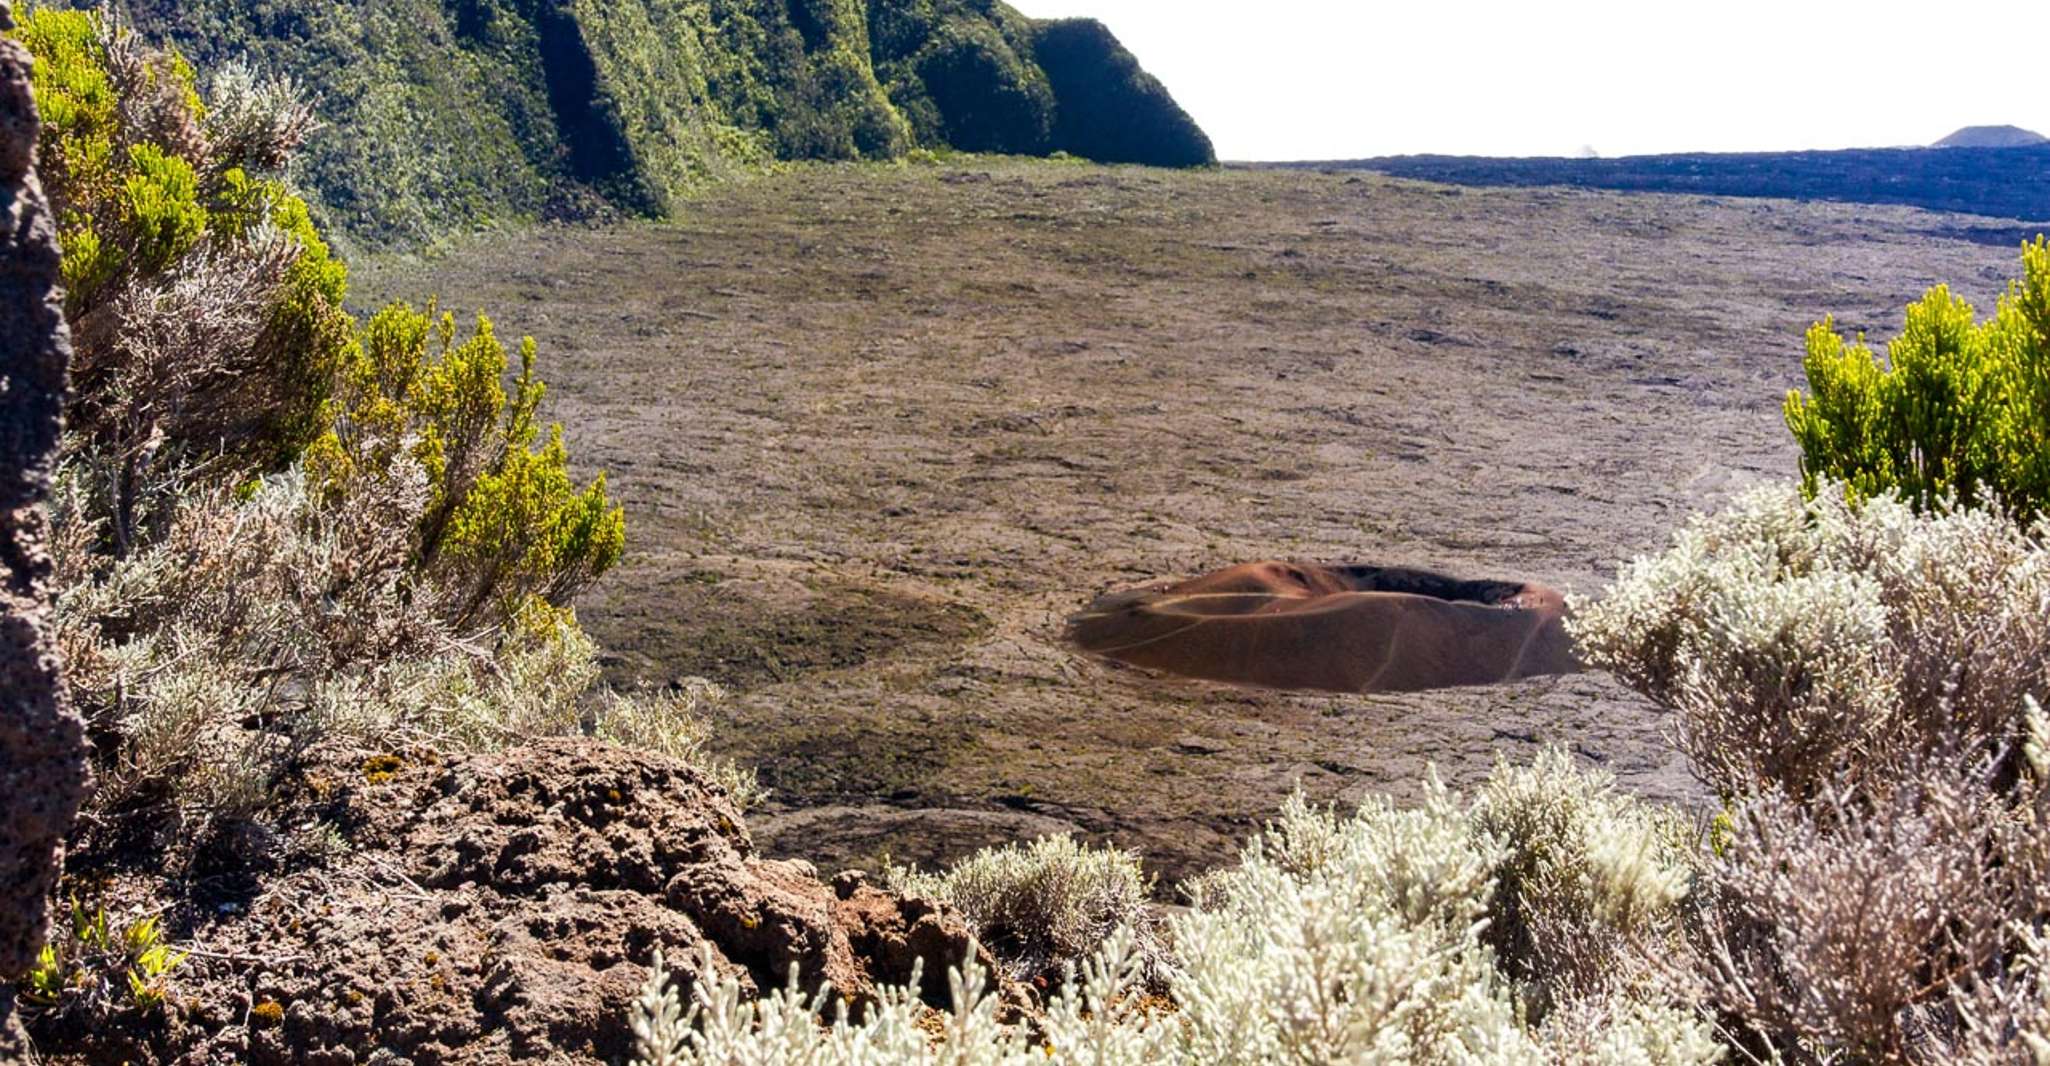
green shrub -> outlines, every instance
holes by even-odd
[[[38,168],[59,218],[75,218],[68,209],[76,199],[90,202],[117,187],[115,152],[119,126],[117,97],[106,69],[102,41],[89,14],[43,8],[22,13],[14,33],[35,59],[30,80],[42,123],[38,147]],[[68,238],[76,223],[72,221],[59,235]]]
[[[1811,394],[1790,393],[1784,406],[1787,422],[1801,448],[1803,482],[1812,494],[1823,480],[1838,481],[1860,499],[1895,491],[1922,509],[1950,502],[1970,506],[1996,496],[2026,519],[2050,508],[2050,243],[2041,237],[2023,248],[2023,278],[2011,283],[1992,318],[1978,323],[1972,306],[1939,285],[1908,307],[1903,333],[1889,345],[1884,365],[1862,338],[1847,343],[1828,319],[1808,331],[1805,367]]]
[[[288,82],[224,78],[218,106],[209,110],[197,93],[195,72],[178,54],[146,47],[133,33],[81,12],[40,9],[27,13],[15,32],[35,58],[34,90],[46,120],[39,143],[39,171],[57,214],[75,353],[66,450],[122,468],[114,482],[117,546],[131,541],[142,487],[174,465],[226,457],[241,467],[276,467],[316,435],[329,383],[351,338],[342,305],[347,276],[312,225],[307,206],[279,180],[281,169],[313,124]]]
[[[205,233],[208,214],[199,202],[198,179],[190,163],[148,143],[130,147],[131,172],[124,182],[123,220],[133,229],[133,268],[144,275],[156,275],[193,248]]]
[[[616,562],[624,549],[624,517],[607,498],[602,473],[580,491],[571,480],[561,426],[551,425],[542,444],[535,418],[545,388],[534,374],[536,349],[530,337],[521,343],[520,370],[509,396],[502,383],[509,356],[482,314],[472,335],[458,344],[454,316],[395,302],[369,319],[342,372],[337,390],[335,427],[309,452],[309,464],[323,491],[339,496],[356,491],[357,483],[395,477],[394,460],[403,450],[426,473],[428,502],[414,535],[413,564],[443,595],[442,612],[459,629],[484,620],[501,627],[515,618],[531,597],[561,607]]]
[[[169,948],[157,917],[142,917],[115,930],[103,908],[89,908],[74,898],[68,934],[53,935],[20,985],[21,995],[38,1011],[102,1011],[126,1007],[147,1012],[163,1002],[166,976],[184,961],[186,954]]]

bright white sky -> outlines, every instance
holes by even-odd
[[[1425,152],[1486,155],[1576,155],[1589,147],[1606,156],[1675,151],[1781,150],[1925,144],[1965,125],[2013,124],[2050,135],[2050,86],[2041,52],[2050,39],[2050,0],[1565,0],[1010,0],[1032,17],[1086,15],[1103,20],[1209,133],[1221,158],[1231,160],[1336,159]]]

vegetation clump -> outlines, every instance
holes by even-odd
[[[2023,248],[2023,277],[2011,283],[1994,316],[1979,323],[1971,305],[1939,285],[1908,307],[1902,335],[1889,344],[1884,364],[1861,337],[1848,344],[1827,319],[1808,331],[1805,366],[1810,393],[1790,392],[1785,407],[1787,422],[1801,448],[1804,484],[1812,494],[1823,481],[1840,482],[1857,498],[1895,492],[1920,508],[2002,502],[2026,521],[2050,509],[2050,240],[2041,237]]]
[[[937,899],[958,907],[980,940],[1024,978],[1059,977],[1061,969],[1082,960],[1118,928],[1135,932],[1135,951],[1158,953],[1148,902],[1151,886],[1134,855],[1115,849],[1091,849],[1066,836],[1050,836],[1025,844],[984,850],[936,874],[895,866],[887,871],[886,882],[893,891]]]
[[[410,478],[413,463],[424,480],[425,501],[411,534],[407,567],[437,588],[443,599],[434,610],[462,628],[483,619],[513,619],[533,601],[561,607],[618,560],[625,544],[623,514],[607,500],[603,474],[579,490],[570,479],[562,428],[554,424],[542,440],[536,414],[546,386],[535,376],[536,347],[530,338],[520,344],[520,369],[509,395],[503,384],[509,355],[482,314],[472,334],[458,344],[454,316],[399,303],[374,314],[339,374],[333,427],[312,445],[306,461],[321,494],[337,501],[356,493],[388,493],[394,479]]]
[[[1002,1025],[973,965],[954,976],[955,1010],[924,1027],[912,992],[892,990],[864,1017],[821,1031],[810,1020],[822,1006],[793,989],[746,1003],[736,979],[699,980],[684,995],[656,968],[632,1019],[641,1062],[651,1065],[744,1061],[1024,1063],[1079,1056],[1110,1064],[1425,1061],[1547,1062],[1590,1050],[1600,1062],[1713,1063],[1722,1053],[1707,1021],[1661,997],[1650,981],[1633,982],[1625,951],[1639,929],[1671,933],[1685,886],[1657,864],[1679,861],[1680,850],[1645,842],[1654,817],[1567,766],[1563,755],[1551,755],[1530,771],[1499,768],[1481,798],[1468,803],[1433,782],[1422,806],[1407,810],[1376,801],[1345,817],[1296,797],[1245,849],[1238,865],[1193,885],[1192,908],[1162,920],[1158,939],[1130,924],[1110,930],[1093,949],[1062,964],[1065,976],[1033,1027]],[[1562,934],[1611,929],[1581,950],[1612,953],[1581,959],[1589,972],[1608,963],[1603,981],[1535,959],[1522,981],[1511,977],[1485,938],[1491,924],[1505,919],[1502,871],[1519,864],[1563,878],[1571,868],[1600,871],[1586,880],[1592,924],[1551,930]],[[1123,868],[1130,856],[1044,843],[971,858],[953,880],[985,887],[967,900],[1005,898],[1049,924],[1086,928],[1103,913],[1098,898],[1047,872]],[[1533,847],[1499,839],[1491,831],[1526,808],[1543,809],[1575,830]],[[1540,1023],[1526,1007],[1529,986],[1543,986],[1555,1007]],[[1133,994],[1159,973],[1170,1008]]]
[[[1731,1019],[1730,1040],[1799,1061],[1936,1062],[2003,1057],[2046,1034],[2036,933],[2050,914],[2050,851],[2042,845],[2050,804],[2041,701],[2050,690],[2050,554],[2041,524],[2027,530],[2002,512],[1971,508],[1918,514],[1907,500],[1885,494],[1854,505],[1830,485],[1810,500],[1792,486],[1760,490],[1685,528],[1665,555],[1631,564],[1606,599],[1583,605],[1573,625],[1587,658],[1674,711],[1680,745],[1725,804],[1697,876],[1687,979],[1701,1001]]]
[[[148,1012],[165,1001],[165,976],[185,960],[186,954],[169,948],[160,920],[150,915],[117,927],[110,923],[104,908],[89,908],[74,898],[71,908],[69,929],[51,938],[21,984],[21,993],[32,1004],[43,1011],[89,1013],[125,1009]]]
[[[317,434],[329,383],[350,344],[351,325],[341,308],[346,272],[314,229],[306,206],[281,180],[281,167],[316,125],[287,82],[261,80],[245,69],[221,78],[212,108],[200,100],[193,68],[175,53],[149,49],[136,35],[81,12],[40,9],[27,14],[16,32],[35,57],[35,94],[45,120],[39,144],[39,170],[57,216],[75,357],[66,453],[106,467],[115,539],[129,542],[146,484],[172,466],[221,458],[242,465],[266,465],[290,456]]]
[[[595,647],[575,622],[573,598],[620,559],[625,523],[602,478],[573,480],[564,433],[538,416],[544,392],[531,340],[521,343],[517,373],[486,317],[460,337],[452,316],[395,303],[360,325],[342,310],[346,274],[281,176],[314,121],[288,81],[232,66],[202,95],[192,66],[108,21],[79,12],[31,11],[16,31],[35,56],[47,185],[60,217],[78,362],[51,508],[56,615],[69,695],[86,719],[97,757],[83,848],[146,840],[180,858],[232,840],[238,863],[293,849],[249,849],[245,828],[268,826],[277,789],[308,750],[351,745],[367,755],[424,744],[463,751],[563,733],[597,733],[702,759],[695,715],[709,688],[648,700],[596,693]],[[723,774],[744,798],[752,779]]]
[[[1631,563],[1605,598],[1580,605],[1571,624],[1584,657],[1677,711],[1678,739],[1705,780],[1724,797],[1779,792],[1798,799],[1818,798],[1850,777],[1885,778],[1937,753],[1958,749],[1989,752],[2011,748],[2021,736],[2025,698],[2050,696],[2050,549],[2034,534],[1999,512],[1968,509],[1922,515],[1898,497],[1881,496],[1855,507],[1834,491],[1808,499],[1791,487],[1770,487],[1745,495],[1720,514],[1692,520],[1665,554]]]

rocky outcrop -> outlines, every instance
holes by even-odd
[[[61,311],[60,258],[53,222],[33,167],[38,124],[29,85],[30,59],[15,41],[0,38],[0,210],[4,210],[4,232],[0,232],[0,562],[6,567],[0,577],[0,978],[13,978],[32,960],[43,939],[46,900],[58,869],[61,840],[74,816],[85,785],[85,750],[81,724],[64,704],[50,631],[48,531],[42,504],[48,492],[70,357],[70,343]],[[12,25],[8,3],[0,0],[0,25]]]
[[[91,1061],[309,1063],[384,1061],[492,1066],[515,1061],[618,1063],[630,1052],[627,1012],[658,949],[685,988],[709,967],[757,990],[783,988],[793,964],[813,992],[826,982],[857,1011],[883,982],[903,982],[922,964],[929,1001],[947,1003],[946,973],[976,949],[961,917],[935,902],[894,896],[852,877],[825,884],[807,864],[760,858],[735,806],[698,772],[672,760],[585,740],[556,740],[438,766],[430,757],[318,758],[304,770],[303,819],[337,826],[348,847],[318,866],[270,877],[253,898],[190,901],[165,915],[179,937],[204,947],[172,974],[169,1009],[153,1024],[114,1032],[69,1030],[55,1019],[35,1033],[46,1049]],[[1026,1003],[1022,991],[1008,984],[1000,991],[1015,1008]]]
[[[87,780],[82,725],[64,702],[50,628],[48,530],[42,504],[47,496],[70,360],[70,346],[62,311],[55,226],[33,168],[38,122],[29,84],[30,58],[13,39],[0,38],[0,248],[0,1060],[10,1061],[12,984],[40,950],[47,923],[47,904],[60,866],[62,840],[75,815]],[[0,0],[0,30],[13,26],[9,3]]]

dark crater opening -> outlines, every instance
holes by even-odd
[[[1486,579],[1461,579],[1430,571],[1398,567],[1385,567],[1360,564],[1337,564],[1313,568],[1331,573],[1351,591],[1398,593],[1424,596],[1442,600],[1471,602],[1490,606],[1502,604],[1535,587],[1526,583]],[[1295,577],[1306,585],[1313,580],[1310,570],[1290,565],[1290,570],[1302,572]]]

